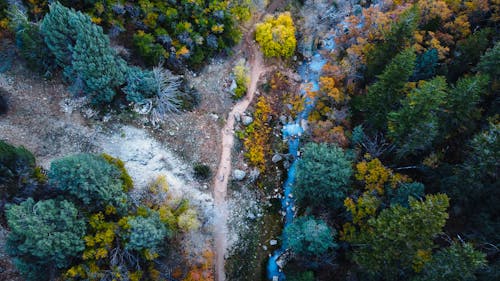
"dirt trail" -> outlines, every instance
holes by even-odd
[[[226,199],[228,180],[231,175],[231,156],[234,140],[234,136],[235,116],[243,114],[253,100],[254,96],[260,76],[269,70],[264,64],[262,54],[257,45],[253,40],[254,36],[253,30],[253,26],[262,19],[264,15],[274,13],[274,11],[283,6],[286,1],[280,0],[274,0],[265,10],[258,13],[253,17],[250,30],[246,30],[242,45],[240,51],[249,56],[250,72],[250,83],[245,97],[237,103],[229,113],[226,124],[222,129],[222,148],[220,162],[215,176],[213,188],[216,217],[214,223],[214,238],[216,255],[215,258],[215,276],[217,281],[225,281],[225,256],[227,251],[228,233],[227,221],[228,219],[228,212]]]
[[[214,226],[216,257],[215,267],[216,273],[216,280],[221,281],[225,281],[225,273],[224,268],[227,243],[227,220],[228,214],[226,200],[228,180],[231,175],[231,155],[234,139],[234,134],[235,116],[243,114],[253,99],[259,77],[265,70],[261,53],[256,46],[252,44],[250,56],[250,84],[247,91],[247,95],[235,105],[228,115],[227,122],[222,130],[222,149],[219,167],[215,177],[214,188],[214,202],[217,214]]]

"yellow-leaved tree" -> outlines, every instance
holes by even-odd
[[[287,12],[280,14],[276,17],[269,16],[265,18],[264,22],[256,24],[256,40],[260,45],[265,56],[268,57],[291,57],[293,54],[296,47],[295,28],[290,12]]]

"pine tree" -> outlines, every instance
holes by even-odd
[[[367,95],[361,98],[359,108],[365,115],[366,122],[375,130],[385,130],[387,123],[387,116],[389,112],[399,107],[400,100],[404,97],[405,86],[413,72],[415,64],[416,55],[412,49],[406,49],[394,57],[394,58],[385,68],[382,74],[377,77],[378,81],[369,87]]]
[[[85,86],[84,91],[91,96],[93,102],[97,104],[102,103],[110,103],[116,93],[115,90],[125,82],[126,63],[121,58],[117,57],[113,49],[110,48],[109,38],[103,33],[102,28],[94,24],[90,24],[80,30],[77,36],[77,40],[72,55],[72,68],[75,74],[83,81]]]
[[[447,85],[444,77],[438,77],[432,80],[424,82],[417,88],[412,91],[408,95],[402,102],[402,106],[399,110],[389,113],[388,117],[389,137],[393,140],[397,147],[399,156],[405,156],[409,154],[414,154],[429,148],[439,133],[439,121],[438,114],[444,102],[447,95]]]

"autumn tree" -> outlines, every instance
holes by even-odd
[[[14,259],[16,266],[28,280],[46,280],[55,278],[57,270],[63,269],[71,264],[72,259],[77,258],[84,248],[85,221],[79,217],[79,213],[74,204],[68,201],[50,200],[35,202],[30,198],[18,205],[8,205],[6,212],[7,220],[10,230],[7,242],[7,251]]]
[[[270,57],[292,57],[296,47],[295,28],[290,12],[286,12],[274,17],[268,16],[263,22],[256,25],[256,40],[260,45],[265,56]]]
[[[366,65],[365,79],[369,81],[374,77],[379,74],[390,61],[394,59],[395,55],[401,52],[411,44],[415,30],[416,30],[419,18],[418,8],[415,6],[406,10],[401,14],[396,22],[392,23],[389,30],[380,42],[377,42],[376,46],[367,54]]]
[[[293,188],[293,192],[299,205],[303,207],[309,206],[313,207],[328,206],[337,209],[342,207],[342,203],[351,188],[350,184],[352,173],[352,164],[344,151],[340,147],[333,145],[309,143],[304,147],[304,152],[302,157],[297,164],[296,183]]]

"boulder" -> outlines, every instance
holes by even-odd
[[[274,239],[273,239],[271,240],[270,241],[270,245],[273,246],[277,245],[278,241]]]
[[[235,169],[232,174],[233,178],[238,181],[240,181],[244,179],[246,175],[246,172],[238,169]]]
[[[253,118],[249,116],[243,116],[242,121],[243,125],[247,126],[251,124],[253,122]]]
[[[284,158],[279,154],[275,154],[274,156],[273,154],[272,161],[274,163],[276,163],[282,160]]]

